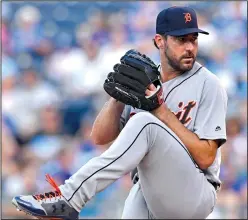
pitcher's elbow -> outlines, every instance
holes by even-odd
[[[210,157],[206,158],[205,158],[199,161],[198,164],[199,168],[203,170],[205,170],[209,167],[211,166],[214,161],[214,158]]]
[[[94,144],[97,145],[103,145],[101,141],[102,140],[96,139],[91,139]]]
[[[96,145],[99,145],[100,140],[98,136],[93,132],[91,132],[90,137],[91,141]]]
[[[105,145],[106,143],[106,141],[101,136],[94,134],[96,133],[91,132],[90,137],[92,142],[96,145]]]

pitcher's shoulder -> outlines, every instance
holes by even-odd
[[[216,75],[211,71],[205,67],[203,66],[199,71],[199,76],[203,78],[204,81],[211,82],[215,84],[221,85],[221,82],[217,75]]]
[[[201,72],[198,74],[202,76],[203,84],[203,86],[206,90],[211,91],[219,91],[227,101],[228,97],[227,92],[225,87],[221,81],[218,77],[217,75],[216,75],[205,67],[203,67],[202,69],[201,67]]]

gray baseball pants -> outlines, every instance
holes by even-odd
[[[98,157],[92,159],[82,167],[69,179],[65,181],[65,184],[60,186],[62,193],[65,197],[76,210],[80,211],[87,201],[91,199],[96,193],[104,189],[113,182],[137,167],[139,175],[139,182],[133,186],[128,197],[125,202],[122,218],[127,219],[137,218],[142,219],[157,218],[161,219],[172,218],[205,218],[211,213],[216,201],[216,192],[213,186],[208,182],[203,173],[195,164],[186,148],[176,135],[163,123],[150,113],[146,112],[141,112],[133,116],[128,122],[118,137],[113,143],[110,148]]]

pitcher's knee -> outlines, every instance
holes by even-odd
[[[130,118],[127,124],[129,124],[129,126],[142,127],[142,128],[147,125],[150,124],[159,125],[157,126],[163,127],[167,130],[170,130],[166,125],[155,116],[149,112],[141,112],[137,113]]]
[[[130,118],[130,120],[133,120],[137,122],[138,121],[147,122],[145,123],[154,122],[158,122],[159,120],[159,119],[149,112],[139,112],[137,113]]]

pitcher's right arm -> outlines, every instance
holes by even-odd
[[[109,143],[112,141],[119,135],[120,131],[120,118],[125,106],[126,105],[122,103],[117,101],[113,98],[111,97],[105,104],[100,112],[96,118],[91,132],[91,137],[94,143],[98,145],[104,145]]]

